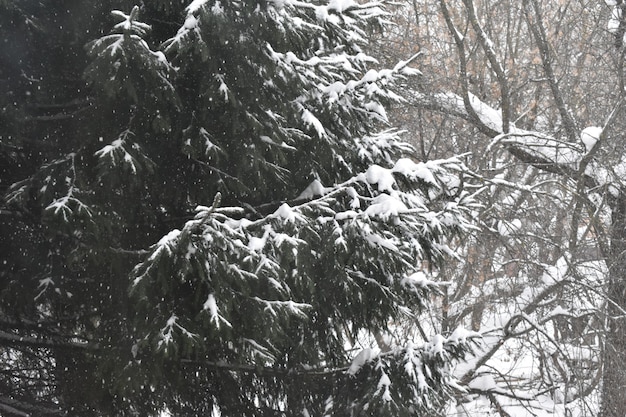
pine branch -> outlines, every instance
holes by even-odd
[[[52,416],[62,415],[66,414],[57,408],[52,408],[18,400],[14,398],[10,398],[2,396],[0,399],[0,411],[6,412],[8,416],[32,417],[33,416]]]
[[[24,336],[6,332],[0,330],[0,345],[7,346],[25,346],[37,348],[61,348],[83,350],[99,350],[98,344],[88,342],[84,343],[68,340],[59,340],[55,338],[41,338],[29,336]]]
[[[182,359],[180,363],[200,366],[220,370],[250,373],[260,376],[322,376],[343,375],[349,368],[349,366],[331,369],[317,368],[313,369],[293,368],[285,369],[257,366],[253,365],[235,364],[223,362],[204,361],[200,360]]]
[[[72,119],[77,115],[90,109],[90,106],[86,107],[80,108],[71,112],[62,112],[52,115],[27,116],[20,120],[23,122],[48,122]]]
[[[145,249],[130,250],[121,248],[109,247],[109,251],[120,254],[136,256],[144,256],[150,253],[150,251]]]

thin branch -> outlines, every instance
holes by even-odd
[[[564,126],[566,135],[571,142],[578,142],[578,132],[575,121],[566,106],[556,78],[552,64],[553,59],[550,50],[541,14],[541,10],[537,0],[523,0],[524,9],[529,28],[530,29],[537,44],[540,53],[543,69],[545,74]],[[535,19],[534,23],[530,12],[534,12]],[[531,11],[531,2],[533,11]]]
[[[478,40],[489,61],[491,69],[495,72],[496,78],[500,87],[502,108],[502,127],[503,133],[508,133],[509,129],[511,113],[510,104],[510,91],[505,71],[493,48],[493,42],[489,39],[478,21],[474,7],[473,0],[463,0],[467,10],[469,20],[478,37]]]
[[[41,338],[29,336],[24,336],[3,331],[0,330],[0,346],[26,346],[38,348],[58,348],[60,347],[68,349],[89,350],[97,350],[99,349],[97,344],[88,343],[64,340],[60,340],[53,338]]]
[[[480,131],[488,136],[493,137],[499,133],[483,123],[475,111],[471,103],[468,82],[469,79],[467,71],[467,60],[465,54],[465,49],[464,40],[462,36],[455,26],[445,0],[438,0],[447,26],[455,42],[457,48],[459,59],[460,72],[463,94],[463,102],[469,119]]]
[[[29,417],[36,416],[52,416],[65,414],[60,409],[33,404],[15,399],[2,396],[0,399],[0,411],[8,412],[8,415]]]
[[[552,285],[549,286],[539,293],[527,306],[523,308],[521,313],[510,318],[506,324],[502,327],[502,335],[496,343],[478,360],[475,365],[463,375],[460,379],[461,384],[466,385],[470,382],[475,375],[478,369],[485,364],[496,354],[505,343],[508,340],[520,334],[516,333],[513,333],[508,330],[512,327],[514,321],[519,321],[522,315],[526,315],[531,313],[541,306],[542,301],[544,300],[568,281],[564,280],[561,280]]]
[[[311,369],[277,368],[265,367],[253,365],[235,364],[223,362],[205,361],[201,360],[181,359],[180,363],[205,367],[220,370],[240,372],[250,373],[259,376],[319,376],[344,375],[349,368],[348,366],[339,368],[326,369],[320,368]]]

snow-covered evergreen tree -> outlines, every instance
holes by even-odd
[[[455,385],[447,366],[466,351],[471,337],[460,330],[422,344],[368,346],[357,341],[382,334],[400,318],[415,319],[439,285],[421,269],[449,255],[449,237],[470,228],[467,218],[473,204],[460,179],[465,167],[456,159],[416,162],[406,158],[412,149],[387,125],[384,104],[401,99],[392,91],[399,81],[416,73],[404,61],[392,69],[374,70],[374,62],[362,49],[369,25],[385,25],[383,5],[346,0],[316,1],[286,0],[195,0],[190,3],[160,0],[138,5],[126,2],[80,2],[75,4],[0,2],[0,34],[18,31],[26,36],[2,47],[4,80],[12,84],[1,114],[8,127],[0,133],[3,167],[2,246],[0,341],[5,372],[0,375],[0,410],[8,415],[68,413],[72,415],[155,415],[166,409],[174,415],[270,416],[422,415],[437,412]]]

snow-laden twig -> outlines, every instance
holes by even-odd
[[[76,185],[77,174],[75,164],[75,153],[70,153],[67,157],[70,163],[70,176],[66,177],[67,192],[64,196],[54,199],[44,210],[49,211],[56,215],[60,214],[65,222],[69,221],[73,214],[86,214],[90,219],[93,215],[91,208],[76,197],[76,195],[79,191]]]

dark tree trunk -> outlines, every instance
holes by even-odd
[[[608,317],[608,326],[604,341],[603,358],[602,404],[601,417],[626,417],[626,369],[624,365],[626,361],[626,317],[624,313],[626,306],[626,195],[622,192],[612,208],[611,256],[607,287],[608,303],[607,311]]]

